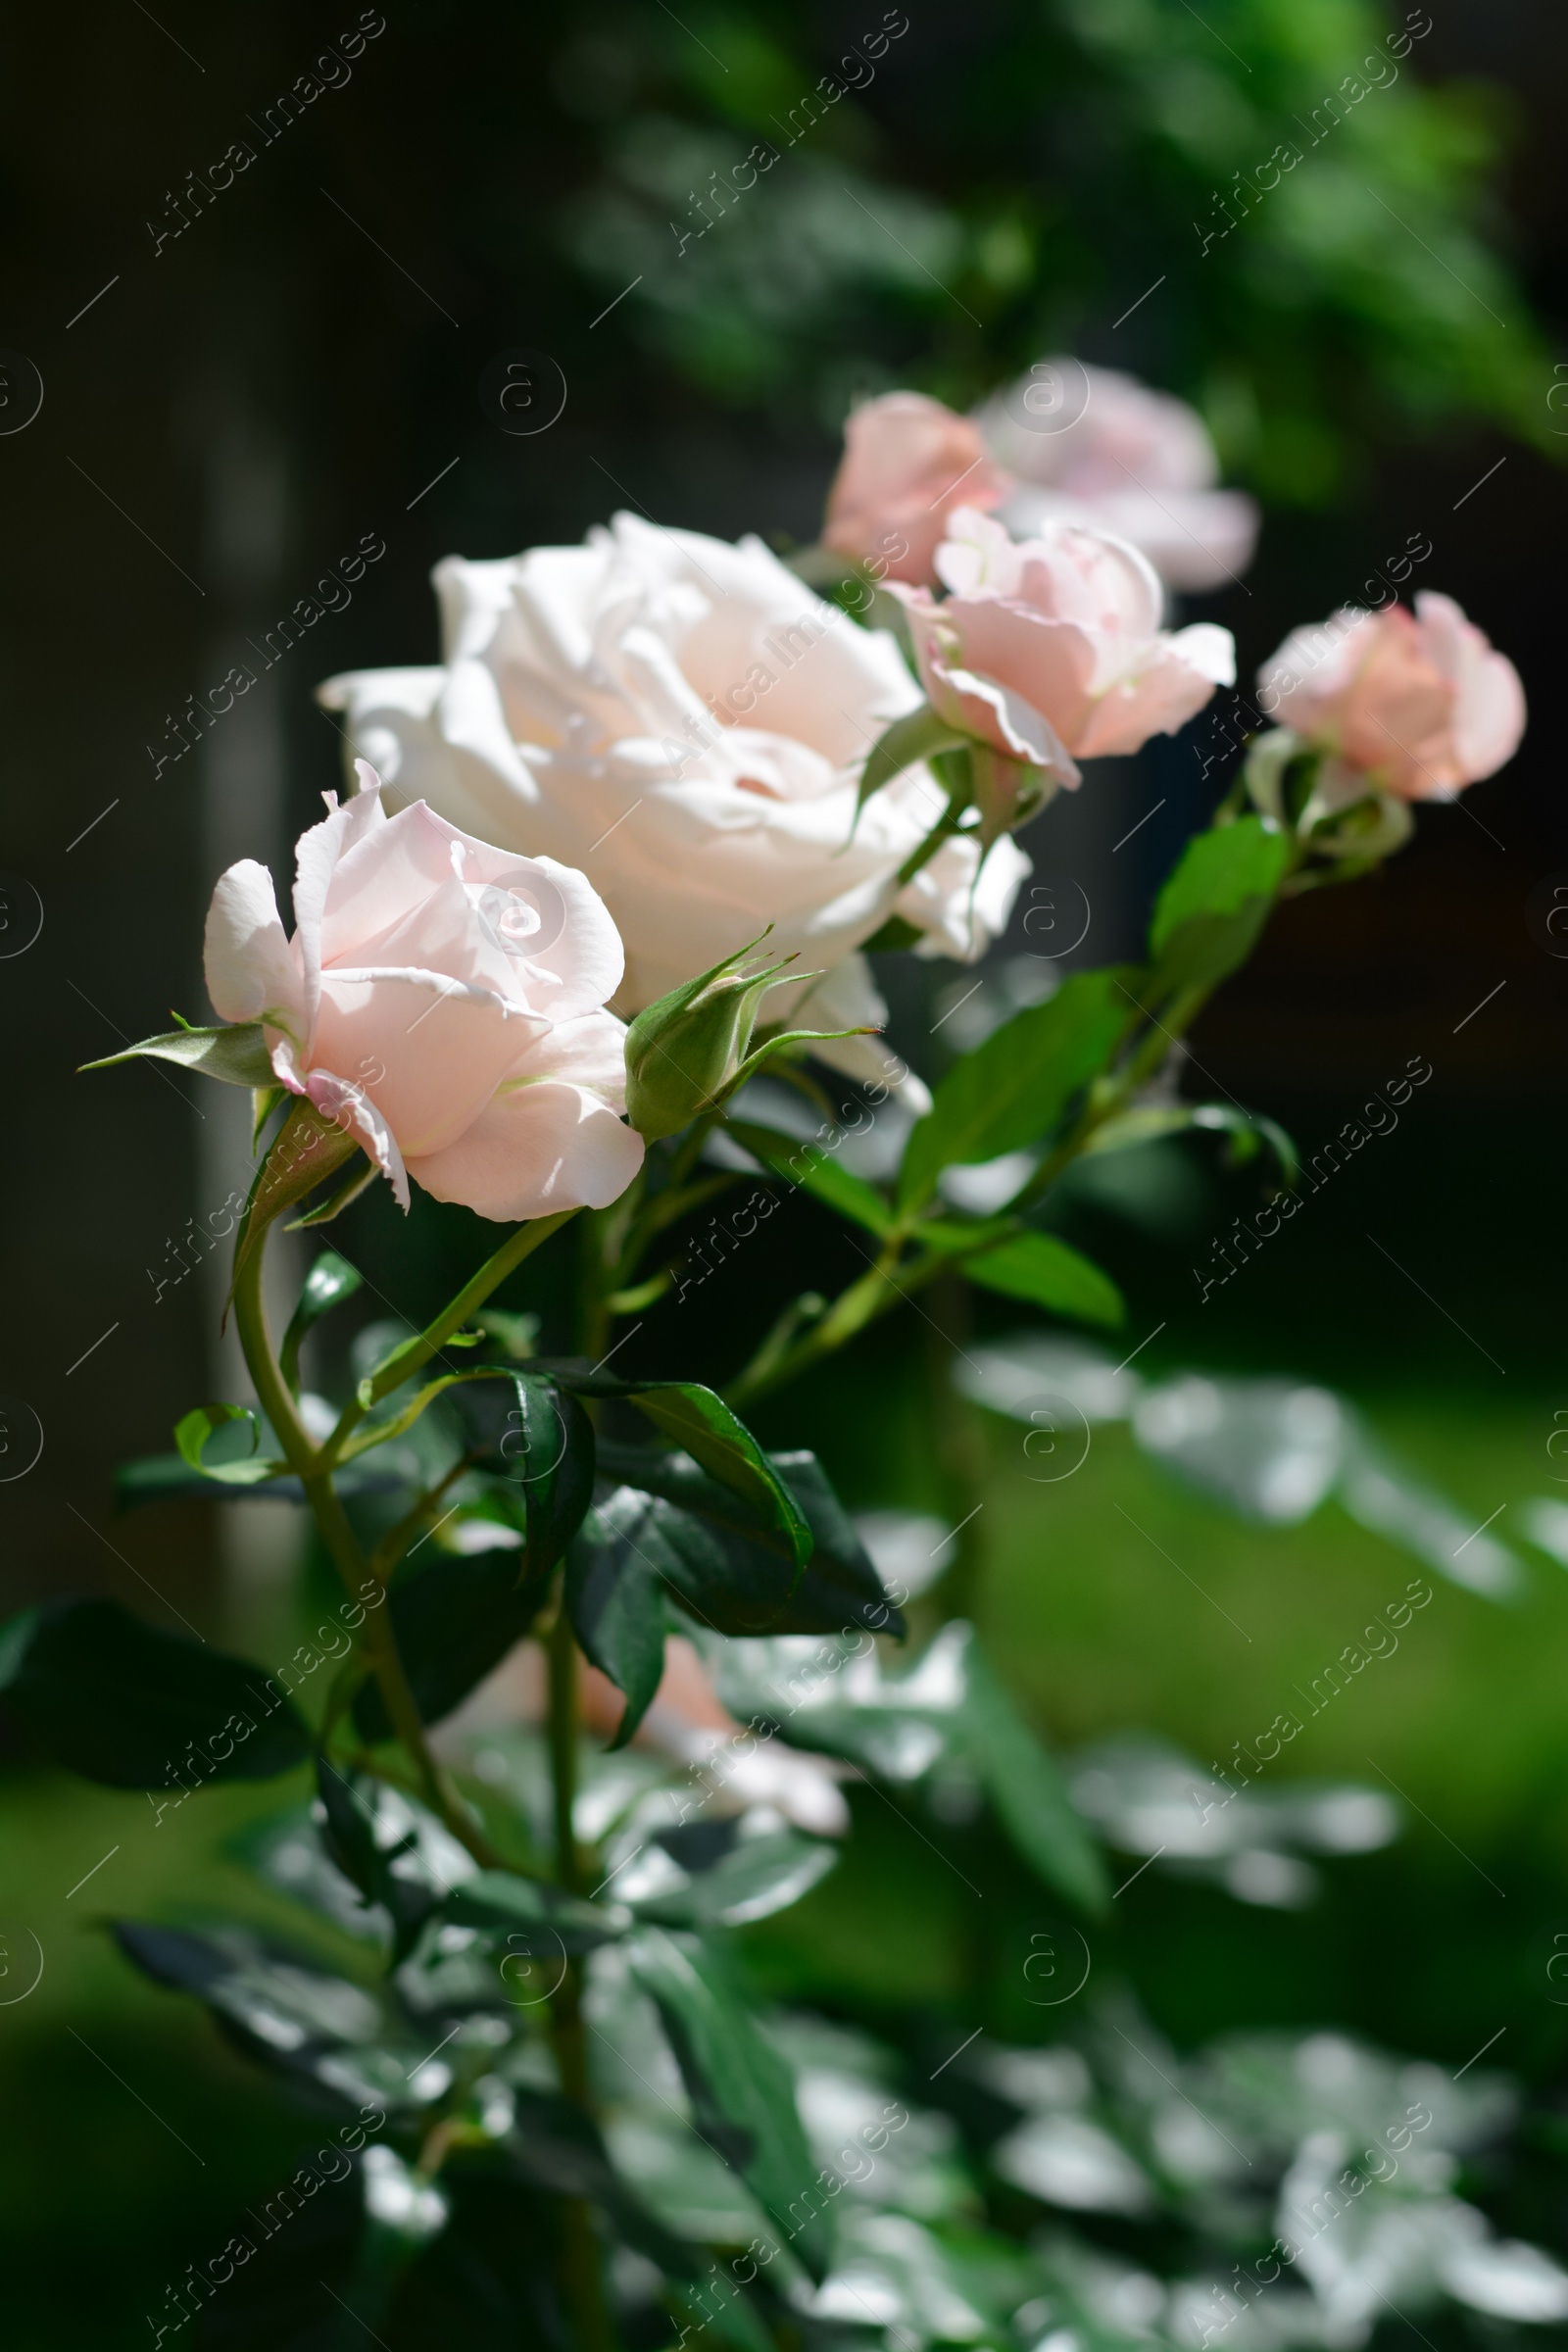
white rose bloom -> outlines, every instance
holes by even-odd
[[[895,912],[922,930],[927,951],[972,959],[1001,929],[1029,863],[1009,838],[997,842],[981,868],[973,840],[951,838],[909,885],[897,872],[942,812],[945,796],[926,767],[913,766],[874,797],[854,824],[858,766],[883,728],[922,700],[891,634],[867,630],[814,595],[754,536],[733,544],[620,514],[577,548],[545,548],[500,562],[442,561],[433,573],[442,608],[444,664],[341,674],[318,690],[323,705],[347,714],[348,755],[372,760],[394,806],[421,799],[452,823],[517,856],[550,858],[584,872],[610,908],[626,947],[626,974],[613,1007],[628,1016],[774,924],[768,946],[826,977],[768,997],[767,1016],[822,1029],[882,1020],[885,1012],[858,948]],[[854,1075],[885,1075],[886,1054],[875,1038],[826,1046],[823,1056]]]

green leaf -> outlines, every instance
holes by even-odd
[[[500,1465],[510,1485],[525,1499],[524,1574],[530,1578],[544,1578],[564,1556],[591,1502],[595,1473],[595,1432],[578,1397],[533,1372],[509,1372],[513,1400],[506,1431],[499,1441]]]
[[[587,1516],[567,1555],[563,1596],[579,1643],[590,1660],[624,1693],[626,1704],[611,1748],[620,1748],[631,1739],[656,1694],[662,1676],[667,1614],[664,1592],[680,1575],[680,1564],[654,1524],[655,1514],[665,1508],[655,1498],[622,1488]]]
[[[743,1121],[727,1120],[726,1131],[764,1167],[880,1238],[885,1238],[893,1228],[892,1212],[879,1192],[810,1143],[801,1143],[766,1128]]]
[[[901,1206],[916,1206],[929,1198],[944,1167],[987,1161],[1039,1141],[1056,1126],[1076,1096],[1107,1065],[1137,1005],[1130,986],[1139,976],[1133,967],[1114,966],[1072,976],[1047,1003],[1021,1010],[950,1069],[936,1090],[932,1110],[913,1127],[905,1152],[898,1188]]]
[[[476,1929],[495,1941],[505,1943],[516,1936],[526,1936],[530,1932],[553,1931],[569,1952],[582,1953],[613,1940],[625,1930],[630,1915],[623,1907],[590,1903],[544,1883],[504,1871],[479,1871],[449,1890],[440,1900],[441,1915],[452,1923]]]
[[[871,954],[902,952],[915,947],[926,935],[919,926],[899,915],[891,915],[873,935],[860,944],[859,954]]]
[[[1149,939],[1154,985],[1161,995],[1194,987],[1211,988],[1247,959],[1263,928],[1294,852],[1290,836],[1255,814],[1197,835],[1189,844],[1156,902]]]
[[[333,1864],[354,1886],[366,1903],[381,1905],[393,1924],[393,1961],[407,1959],[445,1888],[420,1862],[420,1829],[409,1801],[366,1776],[340,1770],[318,1754],[317,1764],[320,1840]]]
[[[203,1934],[124,1920],[114,1922],[115,1939],[126,1957],[159,1984],[198,1996],[247,2056],[304,2081],[348,2106],[370,2100],[385,2108],[416,2108],[423,2100],[411,2083],[423,2050],[406,2043],[377,1999],[354,1982],[321,1969],[310,1955],[235,1925]]]
[[[254,1090],[271,1089],[276,1080],[264,1040],[262,1023],[254,1022],[208,1028],[184,1028],[141,1041],[114,1055],[81,1065],[84,1069],[99,1069],[144,1056],[164,1059],[219,1080]]]
[[[468,1555],[438,1554],[392,1588],[387,1603],[398,1650],[422,1719],[433,1724],[454,1710],[530,1630],[546,1596],[549,1572],[517,1583],[517,1551],[499,1546]],[[394,1732],[377,1683],[367,1681],[354,1699],[353,1718],[362,1737],[371,1744],[390,1739]]]
[[[250,1487],[274,1478],[287,1469],[285,1462],[256,1456],[262,1429],[257,1414],[249,1408],[221,1402],[198,1406],[180,1420],[172,1434],[181,1460],[204,1479],[231,1486]],[[218,1430],[235,1422],[247,1425],[250,1442],[250,1456],[209,1464],[204,1457],[206,1445]]]
[[[1237,1165],[1251,1159],[1265,1143],[1275,1155],[1284,1185],[1295,1186],[1299,1172],[1298,1156],[1293,1140],[1286,1130],[1267,1116],[1227,1104],[1179,1104],[1132,1109],[1108,1121],[1092,1136],[1084,1150],[1084,1157],[1139,1147],[1192,1130],[1223,1133],[1231,1137],[1230,1162]]]
[[[600,1509],[599,1520],[624,1544],[630,1543],[669,1595],[710,1631],[744,1638],[777,1630],[797,1579],[789,1556],[764,1543],[750,1542],[728,1525],[700,1518],[660,1498],[622,1487]]]
[[[840,1860],[838,1847],[788,1828],[754,1837],[735,1837],[736,1824],[731,1822],[664,1832],[658,1841],[687,1873],[687,1883],[640,1899],[629,1896],[630,1906],[642,1920],[666,1927],[705,1928],[741,1925],[771,1916],[803,1898]],[[730,1835],[722,1851],[710,1856],[701,1849],[715,1830]]]
[[[904,1638],[905,1624],[817,1456],[808,1448],[770,1454],[771,1464],[787,1484],[812,1534],[812,1554],[771,1630],[780,1634],[865,1631]]]
[[[1027,1231],[997,1249],[964,1260],[964,1272],[983,1287],[1083,1321],[1115,1327],[1125,1320],[1125,1302],[1116,1285],[1089,1258],[1054,1235]]]
[[[577,1395],[626,1397],[717,1480],[743,1497],[762,1521],[783,1536],[798,1568],[810,1556],[811,1535],[803,1513],[754,1436],[714,1392],[699,1383],[668,1381],[645,1382],[624,1381],[556,1360],[537,1368]]]
[[[211,1503],[249,1500],[303,1502],[306,1498],[302,1481],[291,1475],[278,1475],[253,1485],[216,1480],[210,1469],[196,1473],[179,1454],[141,1457],[119,1466],[115,1474],[116,1509],[126,1510],[147,1503],[193,1499]],[[340,1496],[401,1493],[409,1486],[407,1477],[388,1467],[358,1460],[337,1471],[335,1485]]]
[[[873,746],[864,762],[858,787],[857,814],[874,793],[910,766],[945,752],[966,747],[972,739],[953,727],[928,705],[924,705],[893,721]]]
[[[658,2265],[670,2279],[694,2278],[705,2251],[671,2235],[616,2174],[596,2124],[576,2103],[556,2093],[528,2090],[517,2084],[514,2089],[516,2122],[512,2132],[500,2143],[527,2187],[529,2205],[538,2213],[542,2192],[550,2199],[578,2196],[602,2207],[609,2214],[619,2235]],[[477,2326],[460,2338],[447,2333],[453,2308],[449,2301],[441,2311],[440,2340],[473,2346],[481,2344],[493,2322],[494,2303],[476,2315]],[[561,2340],[552,2327],[540,2328],[532,2315],[512,2340],[543,2346]],[[553,2266],[547,2260],[538,2266],[542,2280],[549,2280]],[[553,2223],[560,2210],[552,2202],[542,2208]],[[765,2337],[760,2352],[773,2352],[772,2337]]]
[[[819,2202],[808,2195],[818,2173],[795,2105],[793,2081],[786,2063],[761,2035],[717,1949],[696,1937],[653,1929],[641,1933],[629,1946],[633,1977],[656,2002],[683,2078],[699,2133],[740,2174],[814,2278],[821,2280],[831,2258],[831,2235]]]
[[[271,1690],[263,1669],[199,1642],[154,1630],[116,1600],[97,1598],[61,1601],[24,1613],[0,1633],[0,1702],[54,1760],[84,1777],[113,1787],[151,1789],[220,1780],[270,1778],[292,1768],[311,1751],[310,1733],[287,1697]]]
[[[904,1624],[816,1456],[807,1449],[768,1456],[810,1528],[814,1545],[808,1565],[792,1584],[780,1580],[780,1561],[791,1561],[782,1538],[760,1523],[733,1493],[710,1478],[688,1455],[599,1440],[600,1474],[662,1498],[677,1510],[653,1522],[675,1557],[659,1550],[660,1566],[675,1586],[675,1594],[703,1622],[729,1634],[870,1631],[904,1636]],[[682,1517],[704,1523],[702,1528],[679,1527]]]
[[[297,1390],[299,1350],[305,1337],[323,1316],[362,1288],[363,1278],[355,1267],[330,1249],[319,1253],[306,1277],[299,1299],[284,1336],[279,1361],[290,1390]]]
[[[1087,1911],[1103,1913],[1109,1892],[1101,1852],[1071,1801],[1060,1769],[1024,1721],[972,1635],[966,1650],[963,1723],[966,1741],[992,1802],[1018,1849],[1048,1883]]]

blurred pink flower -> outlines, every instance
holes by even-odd
[[[1015,536],[1031,536],[1051,521],[1096,526],[1123,537],[1145,554],[1168,585],[1181,590],[1207,591],[1245,572],[1252,557],[1260,517],[1254,502],[1243,493],[1217,489],[1218,462],[1207,431],[1196,410],[1172,395],[1152,390],[1126,374],[1060,358],[1041,362],[974,413],[986,448],[1017,479],[1000,514]]]
[[[1132,546],[1103,532],[1055,523],[1038,538],[1015,545],[998,520],[971,511],[959,511],[935,558],[937,572],[951,593],[940,604],[924,589],[898,589],[908,614],[921,678],[933,708],[954,727],[978,738],[1005,757],[1044,769],[1071,788],[1080,781],[1076,760],[1137,751],[1155,732],[1173,733],[1236,674],[1231,633],[1207,622],[1173,633],[1162,631],[1160,584],[1148,561]]]
[[[1298,628],[1259,672],[1259,703],[1266,712],[1303,738],[1328,748],[1345,770],[1405,801],[1443,798],[1494,773],[1514,755],[1526,724],[1526,699],[1515,667],[1446,595],[1423,591],[1413,612],[1395,605],[1373,612],[1345,608],[1320,625]]]
[[[994,506],[1009,489],[1007,476],[988,456],[977,425],[935,400],[914,392],[896,391],[869,401],[852,413],[845,426],[845,452],[829,495],[822,541],[832,551],[859,563],[888,559],[891,544],[902,543],[903,552],[890,558],[883,577],[928,584],[933,578],[933,559],[951,513],[960,506],[982,509]]]

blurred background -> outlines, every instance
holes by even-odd
[[[160,1064],[77,1078],[74,1067],[205,1006],[200,917],[222,865],[260,856],[287,885],[291,841],[338,780],[341,742],[311,694],[328,672],[437,657],[431,564],[575,538],[615,510],[789,549],[813,540],[851,404],[906,385],[965,409],[1041,354],[1068,351],[1190,399],[1265,521],[1248,576],[1182,609],[1235,631],[1244,682],[1292,626],[1346,602],[1416,533],[1433,543],[1423,581],[1452,593],[1522,669],[1534,724],[1504,775],[1421,817],[1416,840],[1372,884],[1297,901],[1199,1026],[1185,1090],[1268,1111],[1310,1152],[1415,1055],[1434,1072],[1411,1105],[1234,1282],[1203,1299],[1193,1272],[1259,1187],[1201,1141],[1127,1155],[1076,1180],[1064,1223],[1123,1283],[1141,1370],[1281,1373],[1328,1385],[1521,1561],[1508,1604],[1444,1583],[1399,1648],[1310,1724],[1288,1769],[1396,1795],[1403,1834],[1384,1850],[1327,1864],[1299,1908],[1152,1870],[1119,1909],[1116,1964],[1179,2044],[1241,2023],[1339,2024],[1460,2068],[1483,2043],[1531,2086],[1549,2142],[1568,2038],[1545,1966],[1568,1920],[1567,1581],[1527,1506],[1568,1496],[1568,1391],[1559,1372],[1565,966],[1543,917],[1568,860],[1552,706],[1568,507],[1566,19],[1545,0],[1445,0],[1397,14],[1355,1],[933,0],[879,6],[486,6],[96,5],[22,13],[4,33],[0,330],[5,922],[0,957],[12,1111],[0,1384],[13,1470],[0,1484],[4,1606],[93,1589],[237,1643],[289,1621],[294,1533],[285,1507],[115,1515],[111,1471],[229,1384],[217,1265],[189,1238],[246,1178],[244,1126]],[[293,2128],[197,2018],[129,1977],[93,1922],[233,1892],[223,1838],[278,1791],[214,1797],[154,1835],[143,1802],[0,1759],[0,2230],[14,2236],[18,2343],[130,2343],[155,2288],[291,2148]],[[1410,1578],[1406,1554],[1329,1502],[1295,1529],[1239,1524],[1107,1423],[1070,1481],[1024,1476],[1017,1426],[990,1417],[989,1545],[976,1613],[1040,1724],[1068,1750],[1142,1727],[1207,1764],[1257,1733]],[[863,1862],[755,1937],[768,1984],[902,2018],[961,2014],[977,1995],[961,1921],[942,1915],[894,1823],[860,1821]],[[1235,766],[1209,717],[1139,761],[1110,763],[1024,837],[1039,873],[1092,910],[1078,963],[1133,948],[1152,891]],[[816,1445],[859,1509],[943,1510],[917,1325],[906,1317],[765,1416],[770,1440]],[[653,1316],[636,1345],[663,1369],[729,1369],[752,1329],[838,1245],[804,1198],[774,1221],[749,1296]],[[342,1230],[384,1313],[416,1316],[477,1250],[467,1213],[368,1198]],[[1222,199],[1400,25],[1409,53],[1254,211]],[[955,969],[888,962],[897,1045],[935,1077]],[[493,372],[519,352],[565,395],[556,422],[525,436],[504,429]],[[882,27],[873,77],[810,122],[804,96]],[[1520,2184],[1517,2227],[1560,2243],[1557,2193]],[[739,201],[730,178],[759,139],[781,157]],[[260,683],[216,720],[214,689],[243,660]],[[378,545],[346,600],[317,585]],[[996,953],[999,974],[1039,950],[1020,930]],[[548,1270],[508,1303],[552,1308]],[[875,1446],[843,1445],[850,1395]],[[998,1300],[983,1341],[1021,1322]]]

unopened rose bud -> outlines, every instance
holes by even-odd
[[[775,965],[748,973],[743,967],[766,933],[702,974],[667,993],[632,1020],[626,1038],[628,1121],[650,1142],[681,1130],[729,1092],[745,1064],[761,996],[784,976]]]

